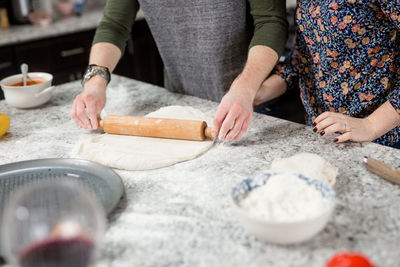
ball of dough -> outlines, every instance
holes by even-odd
[[[298,173],[310,178],[318,179],[323,181],[327,183],[332,186],[336,183],[336,177],[338,173],[338,168],[332,165],[322,157],[316,154],[310,153],[299,153],[287,158],[278,158],[273,160],[270,170],[273,172],[287,172]]]

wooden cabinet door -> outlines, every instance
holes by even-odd
[[[14,60],[14,56],[13,49],[10,47],[2,47],[4,48],[0,48],[0,80],[6,77],[17,73],[18,71]],[[4,98],[4,94],[0,87],[0,100]]]

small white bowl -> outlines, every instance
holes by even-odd
[[[32,72],[27,75],[34,80],[40,78],[45,82],[38,84],[26,86],[10,86],[13,84],[20,82],[22,79],[22,74],[19,74],[7,77],[0,81],[0,84],[3,90],[6,102],[11,106],[18,108],[31,108],[39,106],[49,101],[51,97],[53,91],[55,87],[51,85],[53,78],[52,74],[41,72]]]
[[[306,181],[308,185],[313,187],[320,193],[322,197],[328,200],[330,204],[329,208],[316,217],[301,221],[285,222],[275,222],[267,221],[255,218],[252,216],[245,210],[239,206],[239,202],[250,192],[254,189],[262,185],[266,184],[271,176],[276,175],[276,173],[266,173],[255,177],[246,179],[233,188],[232,192],[233,208],[235,214],[238,220],[245,229],[250,233],[254,235],[258,238],[265,241],[277,244],[285,245],[303,242],[310,239],[322,230],[329,220],[334,209],[336,196],[334,190],[326,183],[316,179],[308,178],[300,174],[296,174],[298,178]]]

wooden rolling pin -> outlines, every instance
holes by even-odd
[[[100,127],[102,127],[106,133],[115,134],[140,136],[162,138],[202,141],[207,137],[211,137],[211,127],[207,127],[206,121],[187,120],[143,117],[127,116],[115,115],[108,115],[102,120],[100,120]]]
[[[366,164],[368,170],[376,174],[386,180],[400,185],[400,171],[393,167],[385,163],[375,159],[368,157],[364,157],[364,159],[363,159]]]

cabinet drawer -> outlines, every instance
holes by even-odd
[[[16,60],[18,65],[24,62],[30,65],[30,71],[43,71],[52,73],[58,71],[78,66],[87,65],[92,40],[93,38],[94,30],[64,36],[60,37],[33,42],[17,46],[16,48]]]
[[[39,42],[30,43],[18,46],[15,47],[16,59],[17,66],[23,63],[27,63],[29,66],[29,71],[36,72],[51,72],[53,68],[51,49],[50,43],[46,42],[45,43]]]
[[[58,71],[53,73],[54,77],[53,84],[56,85],[81,79],[84,71],[85,71],[85,67],[74,67],[76,68],[72,68]]]
[[[78,66],[86,66],[88,63],[91,46],[92,40],[93,40],[94,32],[90,31],[63,37],[58,40],[56,45],[53,50],[55,69],[63,69]]]

